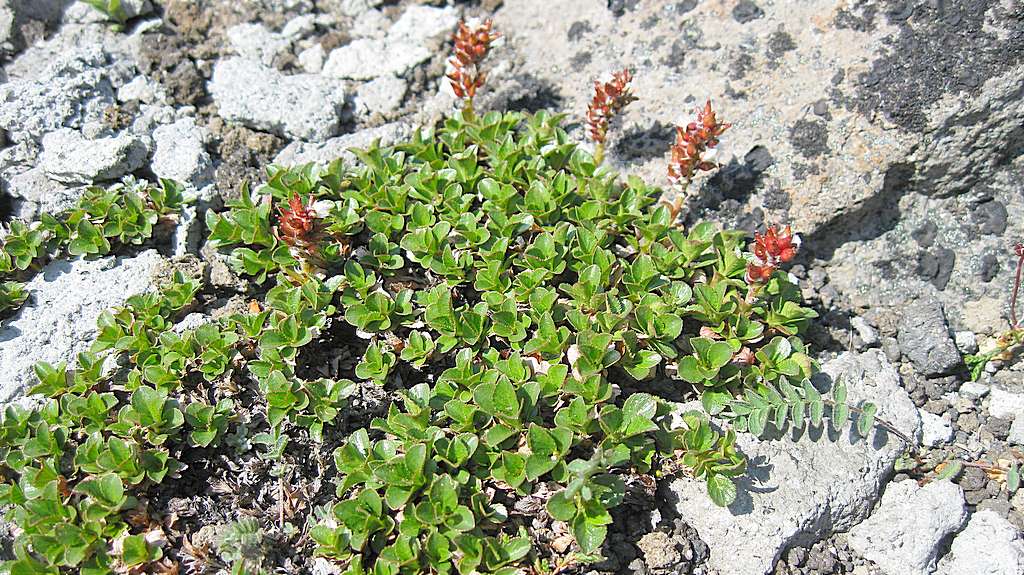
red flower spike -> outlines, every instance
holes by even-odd
[[[613,74],[610,80],[604,82],[594,81],[594,95],[588,106],[587,117],[588,135],[595,144],[604,144],[611,119],[627,105],[638,99],[631,93],[629,85],[632,79],[632,72],[627,68]]]
[[[282,241],[291,246],[302,246],[307,245],[314,241],[314,234],[316,226],[316,216],[310,208],[304,205],[300,196],[296,193],[288,202],[288,207],[279,207],[279,213],[278,236]]]
[[[493,42],[500,38],[500,34],[492,30],[492,20],[486,20],[483,24],[472,27],[467,26],[465,21],[460,22],[457,30],[453,36],[454,44],[454,54],[449,60],[452,71],[448,73],[447,77],[456,96],[461,99],[472,99],[479,88],[483,86],[487,76],[478,69],[479,65],[486,57],[489,52]]]
[[[798,235],[794,234],[789,226],[780,231],[773,225],[768,228],[764,234],[755,233],[755,240],[753,250],[754,259],[747,264],[747,282],[761,283],[767,281],[780,264],[792,261],[795,257],[800,245],[800,239]]]
[[[714,160],[714,148],[718,145],[720,137],[732,124],[719,122],[709,99],[703,107],[695,109],[695,118],[684,126],[676,126],[676,140],[671,150],[671,157],[668,167],[669,180],[673,185],[688,184],[697,171],[709,171],[718,167]]]

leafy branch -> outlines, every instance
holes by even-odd
[[[816,428],[827,418],[834,430],[841,431],[849,420],[855,422],[854,428],[859,435],[866,438],[874,426],[881,427],[910,446],[916,443],[890,423],[876,417],[877,407],[873,402],[863,401],[856,405],[847,404],[847,388],[840,374],[830,392],[831,396],[823,396],[807,378],[803,379],[799,385],[792,385],[786,377],[780,377],[778,385],[761,384],[756,388],[747,389],[742,396],[729,402],[729,410],[724,415],[732,420],[737,431],[747,431],[762,438],[771,423],[778,431],[784,431],[789,424],[798,429],[807,423]],[[825,406],[830,408],[830,413],[826,416]]]

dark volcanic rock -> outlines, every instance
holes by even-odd
[[[942,306],[935,300],[913,302],[905,308],[899,326],[898,341],[903,355],[911,360],[917,369],[925,376],[937,376],[949,373],[960,365],[961,356],[949,332]]]

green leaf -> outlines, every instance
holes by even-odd
[[[658,429],[652,420],[657,410],[658,402],[653,396],[643,393],[635,393],[624,401],[622,409],[622,422],[618,433],[623,439]]]
[[[715,504],[721,507],[726,507],[734,502],[737,495],[737,489],[733,480],[726,476],[719,474],[712,474],[707,477],[706,482],[709,496]]]
[[[546,508],[551,517],[557,520],[568,522],[577,514],[577,508],[574,499],[566,496],[566,492],[564,490],[556,493],[549,499]]]
[[[572,522],[572,528],[574,536],[583,553],[589,554],[597,551],[601,546],[606,538],[607,530],[606,525],[597,525],[590,522],[580,513]]]
[[[839,432],[843,428],[849,417],[849,407],[844,403],[837,403],[833,408],[831,421],[834,429]]]
[[[949,460],[937,466],[938,471],[935,476],[935,480],[952,479],[959,475],[963,468],[963,465],[961,461],[954,459],[953,460]]]
[[[877,409],[874,403],[864,402],[861,407],[861,412],[857,424],[858,433],[865,438],[869,436],[871,430],[874,424],[875,416]]]
[[[154,559],[143,536],[139,535],[126,536],[122,544],[122,562],[129,567],[144,564]]]

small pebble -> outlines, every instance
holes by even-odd
[[[978,344],[974,333],[970,331],[960,331],[955,333],[955,337],[954,337],[957,348],[964,354],[975,354],[978,350]]]
[[[972,401],[976,401],[988,394],[990,389],[988,385],[979,382],[971,381],[966,381],[960,386],[959,391],[960,395]]]

